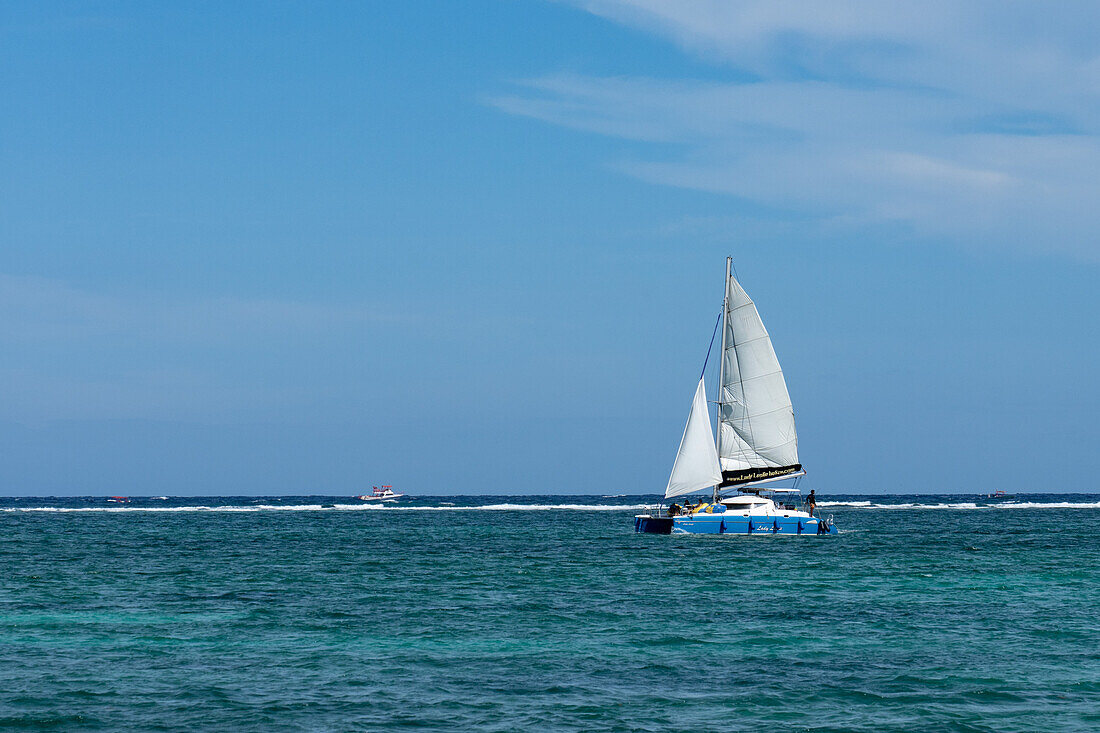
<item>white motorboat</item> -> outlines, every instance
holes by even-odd
[[[374,486],[371,494],[358,495],[356,498],[363,501],[392,502],[405,495],[402,493],[397,493],[392,490],[392,486]]]

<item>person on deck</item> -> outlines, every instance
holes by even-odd
[[[816,508],[816,499],[814,490],[811,489],[810,493],[807,497],[805,502],[806,510],[810,515],[810,516],[814,516]]]

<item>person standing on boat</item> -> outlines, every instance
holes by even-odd
[[[812,488],[809,494],[806,499],[805,506],[806,504],[806,510],[811,516],[815,516],[816,505],[816,501],[815,492]]]

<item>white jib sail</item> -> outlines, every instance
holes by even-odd
[[[793,410],[783,374],[767,331],[752,300],[732,275],[727,282],[727,304],[725,345],[720,402],[720,455],[722,469],[727,471],[786,466],[798,463],[797,442]]]
[[[665,499],[698,491],[719,484],[722,478],[712,432],[703,379],[700,379],[665,494]]]

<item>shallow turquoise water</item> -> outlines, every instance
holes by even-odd
[[[0,499],[0,728],[294,730],[424,728],[496,730],[734,730],[765,727],[800,730],[1100,730],[1100,505],[1095,495],[1021,497],[1020,502],[1069,503],[1071,507],[951,508],[974,500],[956,497],[877,497],[870,502],[897,508],[830,506],[843,533],[829,538],[634,535],[631,509],[478,510],[444,507],[440,504],[629,505],[638,497],[442,497],[405,504],[424,509],[355,511],[325,507],[347,499],[211,499],[134,503],[110,512],[100,499]],[[164,512],[183,504],[223,508]]]

